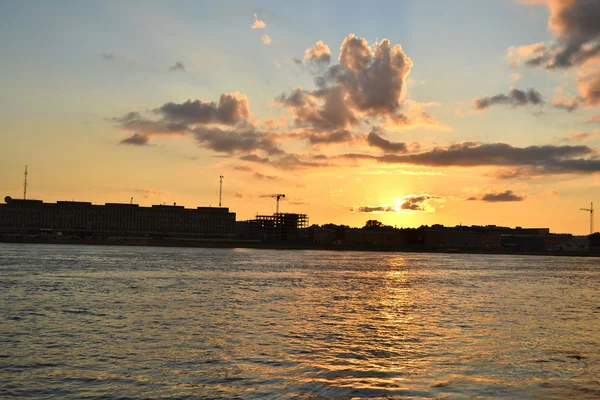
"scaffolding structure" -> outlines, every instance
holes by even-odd
[[[309,220],[307,214],[276,213],[272,215],[256,215],[255,219],[247,221],[250,224],[256,226],[263,240],[288,241],[300,241],[308,239],[308,232]]]

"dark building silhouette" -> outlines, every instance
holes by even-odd
[[[257,215],[254,219],[246,221],[238,225],[238,232],[251,232],[256,235],[255,239],[271,241],[308,241],[308,224],[309,220],[306,214],[280,213],[271,215]]]
[[[447,227],[437,224],[432,226],[423,226],[418,228],[398,229],[389,226],[356,228],[342,227],[323,227],[313,226],[309,228],[309,237],[310,243],[322,245],[339,245],[353,247],[369,247],[388,248],[415,247],[427,249],[461,250],[465,249],[496,250],[502,249],[520,251],[573,251],[586,248],[584,244],[572,240],[572,236],[567,234],[551,234],[549,228],[512,228],[493,225],[479,226],[461,226]]]
[[[37,232],[85,235],[139,236],[206,237],[233,237],[236,214],[223,207],[200,207],[190,209],[175,205],[154,205],[150,207],[141,207],[137,204],[106,203],[105,205],[95,205],[89,202],[59,201],[55,203],[45,203],[40,200],[24,200],[5,198],[6,204],[0,204],[0,231],[11,232],[33,233]]]

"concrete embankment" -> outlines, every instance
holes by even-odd
[[[418,246],[387,247],[383,246],[356,246],[334,245],[322,245],[307,243],[279,242],[244,240],[199,240],[177,239],[129,239],[113,240],[91,239],[57,238],[29,237],[0,237],[0,243],[44,244],[63,245],[127,246],[176,247],[221,248],[240,248],[286,250],[318,250],[341,251],[360,251],[430,253],[461,254],[517,255],[558,256],[600,257],[600,252],[523,251],[502,249],[486,249],[464,248],[460,249],[438,248],[430,248]]]

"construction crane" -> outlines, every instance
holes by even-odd
[[[590,234],[591,236],[594,232],[594,216],[593,201],[589,209],[585,208],[580,208],[581,211],[585,211],[590,213]]]
[[[260,197],[267,197],[276,198],[276,215],[280,214],[279,213],[279,202],[281,198],[285,198],[285,194],[272,194],[268,195],[263,195]]]

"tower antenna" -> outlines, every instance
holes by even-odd
[[[224,176],[222,175],[220,175],[220,184],[219,201],[219,207],[223,206],[222,205],[222,192],[223,180]]]
[[[26,164],[24,174],[23,191],[24,189],[23,199],[26,200],[27,198],[27,194],[28,176],[28,167]]]

